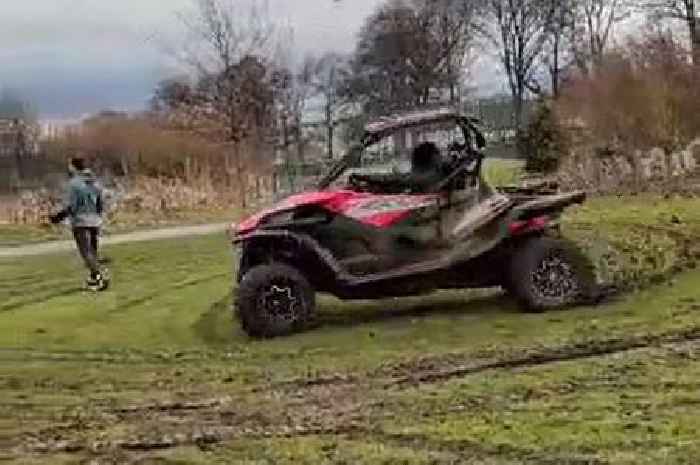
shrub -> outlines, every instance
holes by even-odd
[[[526,159],[526,171],[533,172],[550,173],[557,170],[560,158],[565,155],[569,148],[569,141],[565,132],[561,127],[550,102],[543,100],[538,105],[524,133],[519,138],[518,143],[519,149]]]

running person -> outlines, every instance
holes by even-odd
[[[69,178],[63,209],[49,218],[54,225],[62,222],[65,218],[69,218],[78,250],[91,274],[85,283],[92,290],[103,290],[107,288],[109,281],[105,271],[100,268],[98,257],[98,240],[100,229],[102,225],[103,203],[102,192],[92,171],[86,167],[83,158],[72,158],[69,164]]]

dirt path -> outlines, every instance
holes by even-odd
[[[220,232],[223,233],[229,225],[228,223],[219,223],[194,226],[175,227],[121,234],[105,237],[100,241],[104,245],[111,245],[127,243],[203,235],[211,234]],[[74,242],[69,240],[57,241],[14,247],[10,247],[0,248],[0,258],[16,258],[41,255],[71,251],[75,248]]]

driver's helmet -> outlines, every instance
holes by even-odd
[[[440,151],[436,144],[432,142],[424,142],[420,144],[413,150],[411,163],[412,163],[412,172],[422,172],[439,169],[440,165]]]

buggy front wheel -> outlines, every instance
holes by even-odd
[[[239,318],[243,329],[249,336],[259,338],[268,338],[288,335],[300,330],[311,321],[315,311],[315,292],[306,279],[299,271],[287,265],[282,264],[258,265],[244,274],[239,285],[235,302]]]

